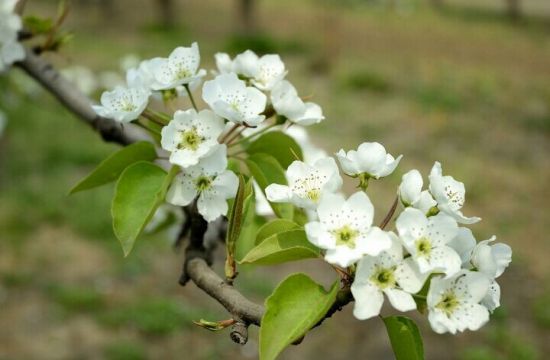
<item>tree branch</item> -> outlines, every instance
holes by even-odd
[[[71,83],[66,79],[48,62],[31,51],[27,49],[25,59],[16,64],[38,82],[53,95],[68,109],[101,134],[102,138],[106,141],[126,145],[141,140],[147,139],[146,135],[131,125],[122,125],[113,120],[98,116],[92,108],[90,100]]]
[[[182,238],[189,231],[189,244],[186,250],[185,259],[179,284],[184,285],[191,279],[198,287],[217,301],[231,314],[236,322],[232,327],[230,336],[235,343],[244,344],[248,338],[248,325],[253,324],[259,326],[264,312],[264,307],[249,300],[231,285],[227,283],[210,268],[211,260],[211,248],[205,247],[205,235],[209,225],[199,214],[195,204],[185,209],[187,214],[190,218],[190,222],[185,224],[181,234]],[[38,82],[81,120],[88,124],[100,134],[105,141],[113,142],[123,145],[127,145],[136,141],[147,139],[146,135],[137,128],[130,125],[122,127],[118,122],[98,116],[91,107],[90,100],[65,78],[48,62],[35,53],[27,50],[26,58],[17,65]],[[340,291],[336,301],[321,321],[313,327],[320,325],[326,318],[330,317],[348,303],[353,300],[349,289],[345,288]],[[219,226],[217,233],[222,234],[224,222],[210,223],[210,226]]]
[[[241,319],[246,323],[251,324],[260,325],[261,320],[264,310],[263,306],[255,303],[246,298],[237,290],[232,286],[228,284],[212,270],[204,259],[196,257],[186,261],[186,271],[188,276],[197,286],[219,302],[222,305],[234,316]]]

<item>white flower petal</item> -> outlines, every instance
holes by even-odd
[[[259,60],[258,65],[258,70],[252,82],[255,86],[262,90],[269,90],[273,88],[273,86],[283,79],[286,74],[285,68],[284,64],[278,55],[274,54],[263,55]]]
[[[297,93],[296,89],[290,82],[283,80],[276,84],[271,91],[271,102],[276,112],[280,115],[282,115],[292,120],[298,119],[304,115],[306,110],[306,106]]]
[[[393,307],[398,310],[404,312],[414,310],[416,309],[416,304],[411,294],[402,290],[396,289],[391,289],[389,288],[384,290],[384,291]]]
[[[456,323],[448,317],[441,311],[430,311],[428,317],[430,324],[432,328],[436,333],[441,334],[448,332],[452,334],[456,334],[457,328]]]
[[[236,56],[233,62],[233,70],[237,73],[245,76],[251,78],[255,77],[259,71],[259,58],[254,52],[250,50],[246,50],[246,51]]]
[[[399,216],[396,221],[396,227],[398,231],[400,237],[403,241],[407,248],[411,248],[415,240],[424,236],[426,230],[428,226],[428,220],[424,214],[420,210],[412,208],[406,208]]]
[[[227,53],[216,53],[215,56],[215,60],[218,71],[223,74],[231,72],[233,69],[233,63],[230,57]]]
[[[509,265],[512,259],[512,251],[511,247],[505,244],[499,243],[492,246],[492,252],[497,264],[497,267],[495,277],[499,277]]]
[[[191,178],[190,177],[180,173],[174,179],[166,195],[166,201],[174,205],[181,206],[185,206],[189,204],[194,200],[197,195],[197,191]]]
[[[238,178],[231,170],[226,170],[221,173],[213,180],[212,185],[218,194],[225,199],[229,199],[235,197],[238,188],[239,182]]]
[[[351,287],[351,291],[354,297],[355,301],[353,313],[356,318],[360,320],[365,320],[373,317],[379,315],[384,299],[381,291],[373,285],[369,284],[356,285],[355,282]]]
[[[333,249],[336,244],[334,238],[331,234],[324,230],[320,222],[314,222],[310,222],[306,224],[304,228],[308,239],[311,243],[320,248],[325,249]]]
[[[325,259],[328,263],[337,265],[341,267],[345,268],[353,264],[362,258],[364,254],[356,248],[354,249],[350,248],[344,245],[342,246],[336,246],[335,248],[326,250]]]
[[[423,185],[423,180],[421,175],[419,171],[415,169],[409,171],[402,176],[402,180],[398,191],[401,201],[404,205],[409,206],[416,202],[420,197]]]
[[[397,282],[402,289],[408,292],[412,293],[416,293],[420,291],[429,275],[429,273],[421,273],[413,259],[409,257],[399,264],[395,272],[395,277]]]
[[[418,209],[420,210],[425,214],[427,214],[431,209],[437,205],[437,203],[433,198],[428,190],[425,190],[420,193],[420,196],[417,201],[412,204],[413,207]]]
[[[198,212],[203,216],[206,221],[210,222],[216,220],[219,216],[227,214],[228,209],[228,205],[226,199],[222,196],[213,191],[205,191],[201,193],[197,202]]]
[[[305,108],[303,114],[296,118],[288,118],[293,122],[299,125],[306,126],[317,124],[324,120],[325,118],[323,114],[322,109],[319,105],[312,102],[308,102],[304,104]]]
[[[461,268],[461,260],[458,254],[451,248],[447,246],[442,246],[431,249],[429,258],[425,260],[427,260],[427,266],[424,262],[418,261],[418,264],[421,272],[444,272],[447,278],[448,277],[452,276],[459,272]]]
[[[345,212],[350,214],[350,216],[356,217],[360,222],[360,226],[365,229],[370,228],[373,222],[374,214],[374,207],[371,201],[366,193],[362,191],[358,191],[350,196],[342,207]],[[336,204],[333,204],[333,208],[337,206]]]
[[[476,245],[476,240],[473,235],[471,229],[463,227],[459,227],[457,235],[450,241],[447,245],[452,248],[458,253],[464,266],[466,264],[470,261],[472,251]]]
[[[366,234],[356,241],[356,245],[357,249],[361,254],[366,255],[376,256],[382,252],[382,251],[390,249],[392,245],[391,239],[389,235],[378,227],[372,227]]]
[[[452,218],[444,214],[440,214],[428,218],[428,224],[424,235],[428,237],[431,241],[433,246],[439,246],[444,245],[450,242],[458,233],[458,225],[456,221]]]
[[[365,172],[376,178],[380,177],[380,173],[382,172],[385,167],[386,161],[386,152],[385,147],[375,141],[370,143],[366,142],[359,145],[357,150],[357,154],[359,165],[361,172]]]
[[[480,329],[483,325],[487,323],[489,319],[489,314],[488,310],[484,306],[477,304],[469,304],[466,306],[460,306],[453,315],[456,320],[458,330],[463,331],[467,329],[474,331]]]
[[[266,196],[269,202],[290,202],[293,197],[291,189],[287,185],[274,184],[270,184],[265,190]]]
[[[481,304],[487,308],[490,312],[493,312],[496,308],[500,307],[500,300],[501,292],[499,284],[495,281],[493,280],[490,285],[487,293],[483,299],[482,298]]]
[[[463,270],[456,276],[455,288],[458,295],[459,294],[463,297],[467,297],[469,302],[475,303],[479,303],[486,295],[489,288],[491,282],[489,278],[485,275],[481,273]]]

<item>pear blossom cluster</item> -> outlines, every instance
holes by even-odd
[[[442,171],[441,163],[435,162],[429,174],[427,189],[420,171],[414,169],[405,173],[397,190],[398,215],[395,205],[379,226],[375,225],[375,207],[369,196],[370,184],[393,174],[404,157],[391,155],[381,143],[365,141],[355,149],[338,151],[332,156],[311,144],[304,127],[322,122],[325,118],[319,105],[305,100],[286,78],[288,70],[278,54],[259,55],[249,50],[234,57],[219,52],[214,57],[216,69],[209,72],[201,68],[199,48],[195,42],[190,47],[178,47],[166,57],[144,60],[127,70],[126,83],[102,94],[99,105],[93,107],[98,115],[111,118],[123,124],[131,122],[147,128],[147,122],[152,120],[157,128],[148,128],[157,135],[167,166],[178,169],[166,194],[166,201],[173,206],[194,206],[207,222],[218,221],[228,213],[228,200],[235,197],[239,183],[237,175],[228,168],[228,158],[244,152],[230,153],[234,145],[268,131],[284,131],[301,145],[304,157],[293,161],[285,170],[285,183],[270,183],[263,189],[254,181],[257,215],[274,216],[272,204],[288,203],[308,216],[303,226],[308,242],[319,248],[325,261],[342,273],[348,274],[354,299],[354,316],[362,321],[379,315],[386,297],[392,307],[403,312],[415,310],[425,312],[434,331],[438,333],[454,333],[478,329],[488,321],[490,313],[500,306],[500,287],[497,281],[511,261],[511,247],[495,241],[495,237],[478,242],[467,225],[478,223],[481,218],[464,215],[465,185]],[[154,106],[162,102],[176,107],[171,116],[159,117]],[[345,178],[356,183],[356,191],[347,198],[342,191]],[[192,107],[180,108],[173,100],[184,96]],[[198,108],[193,92],[199,92],[204,108]]]
[[[378,180],[393,173],[403,156],[391,156],[380,143],[362,143],[356,150],[338,151],[335,155],[340,167],[332,157],[323,157],[310,164],[298,161],[293,162],[286,171],[287,184],[272,184],[266,188],[267,199],[272,202],[288,202],[315,214],[305,226],[305,231],[310,242],[322,250],[325,261],[353,275],[354,279],[351,289],[355,301],[354,316],[362,321],[379,315],[386,296],[393,308],[402,312],[427,308],[429,322],[436,333],[454,333],[466,330],[477,330],[488,321],[490,313],[500,305],[500,288],[496,280],[511,262],[511,247],[501,243],[494,244],[495,236],[478,243],[470,229],[462,226],[480,221],[479,217],[466,217],[461,210],[465,201],[465,184],[443,174],[440,162],[435,163],[429,175],[429,187],[424,191],[421,173],[415,169],[404,174],[396,194],[403,208],[395,222],[395,229],[387,231],[373,224],[374,207],[366,191],[370,179]],[[346,199],[341,191],[343,181],[341,173],[357,181],[359,190]]]
[[[0,73],[1,73],[9,69],[14,62],[22,60],[25,58],[25,52],[23,47],[18,40],[18,33],[22,28],[22,22],[20,16],[14,11],[18,0],[2,0],[0,3]]]
[[[220,53],[215,55],[216,70],[210,71],[214,78],[206,80],[208,72],[200,66],[201,60],[198,44],[194,43],[187,47],[177,47],[165,58],[158,57],[142,61],[127,70],[125,83],[103,93],[99,104],[92,106],[99,116],[110,118],[123,124],[132,123],[144,126],[143,122],[155,117],[153,107],[160,102],[188,96],[194,108],[175,110],[170,119],[159,129],[160,145],[166,153],[169,164],[181,169],[175,177],[165,199],[168,203],[179,206],[187,206],[196,201],[198,211],[209,222],[227,214],[228,209],[227,200],[234,197],[238,186],[238,179],[235,173],[227,169],[228,148],[224,142],[237,127],[244,137],[268,129],[268,119],[276,115],[298,126],[288,132],[298,134],[307,142],[307,135],[298,127],[318,123],[324,119],[322,109],[316,104],[303,101],[292,84],[286,80],[287,70],[279,55],[271,54],[260,56],[249,50],[232,59],[228,54]],[[197,109],[192,93],[201,90],[201,97],[207,108]],[[341,178],[333,179],[332,188],[341,187]],[[335,162],[331,159],[332,163],[319,166],[336,168]],[[306,193],[303,201],[308,202]]]

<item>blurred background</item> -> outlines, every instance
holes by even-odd
[[[479,241],[493,234],[514,248],[513,264],[500,279],[503,305],[480,332],[439,336],[430,330],[427,319],[413,314],[425,339],[426,359],[490,360],[495,359],[547,359],[550,352],[550,248],[548,240],[550,187],[550,2],[546,0],[238,0],[74,0],[64,28],[75,36],[58,54],[45,55],[97,100],[102,89],[120,81],[125,67],[139,59],[168,55],[174,47],[199,41],[204,68],[214,68],[213,53],[224,50],[233,55],[249,47],[260,53],[280,53],[300,94],[309,95],[323,107],[327,121],[310,129],[313,142],[331,152],[354,148],[363,141],[381,141],[391,153],[406,155],[394,175],[368,188],[381,219],[390,206],[402,174],[414,167],[427,174],[435,160],[442,161],[444,171],[467,184],[466,216],[479,215],[484,221],[471,227]],[[192,319],[222,320],[228,317],[224,310],[192,285],[178,286],[182,255],[173,249],[167,236],[145,236],[126,260],[111,230],[109,210],[112,185],[67,197],[70,187],[117,147],[104,142],[16,68],[0,82],[0,200],[0,359],[236,359],[257,357],[257,329],[251,330],[250,342],[242,348],[231,342],[227,332],[211,333],[192,325]],[[350,306],[307,335],[302,344],[285,350],[281,359],[393,359],[393,355],[381,320],[356,321]],[[311,261],[282,267],[242,269],[236,284],[247,295],[261,302],[290,271],[304,271],[327,285],[334,276],[321,262]],[[28,0],[26,14],[55,15],[58,2],[51,0]]]

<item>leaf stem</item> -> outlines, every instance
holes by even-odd
[[[198,112],[198,109],[191,91],[189,87],[189,84],[185,84],[184,87],[188,95],[192,105],[194,109]]]
[[[278,125],[278,124],[274,123],[276,124],[272,124],[256,132],[247,137],[243,138],[240,140],[236,142],[229,144],[228,147],[233,147],[240,144],[245,141],[249,141],[264,133],[270,129]]]
[[[219,141],[221,143],[225,143],[228,138],[240,125],[241,124],[234,124],[228,131],[228,132],[221,137]]]

